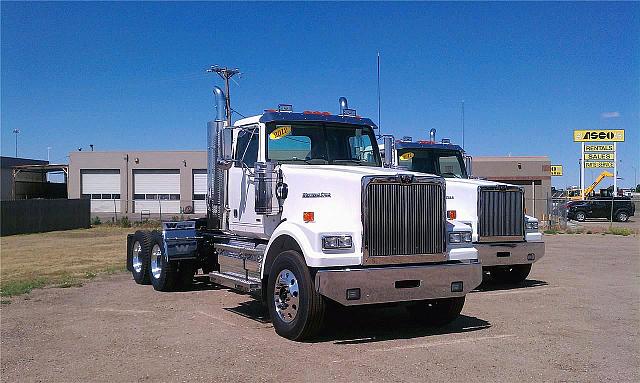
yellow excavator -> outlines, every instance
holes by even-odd
[[[591,194],[602,180],[607,177],[613,177],[614,175],[610,172],[606,171],[602,171],[602,172],[591,185],[584,190],[584,196],[585,198]],[[569,197],[570,200],[581,200],[582,196],[578,193],[578,195],[572,196]]]

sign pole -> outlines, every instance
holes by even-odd
[[[585,153],[585,144],[583,141],[581,144],[581,166],[580,172],[581,170],[581,176],[580,181],[581,183],[580,187],[581,191],[581,199],[584,200],[584,177],[585,177],[584,173],[585,163],[584,159]]]
[[[613,143],[614,147],[614,173],[613,171],[614,177],[614,185],[613,192],[614,198],[617,194],[617,142],[615,142]]]

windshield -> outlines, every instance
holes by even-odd
[[[319,164],[377,166],[381,166],[377,143],[371,127],[365,126],[315,123],[296,124],[275,123],[267,125],[267,155],[268,159],[283,163]]]
[[[468,178],[465,167],[463,158],[461,152],[456,150],[414,149],[398,149],[398,166],[405,169],[418,172],[434,174],[447,178]]]

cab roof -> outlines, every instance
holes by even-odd
[[[316,122],[339,123],[363,126],[369,126],[377,130],[377,127],[370,118],[355,117],[338,115],[311,113],[287,112],[268,111],[261,115],[245,118],[237,121],[234,125],[238,126],[258,122],[264,123],[275,122]]]
[[[396,145],[396,149],[422,149],[420,148],[428,149],[432,149],[451,150],[464,151],[459,145],[442,143],[420,142],[411,142],[397,141],[395,145]]]

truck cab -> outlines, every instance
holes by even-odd
[[[391,150],[386,151],[391,158],[393,168],[440,175],[445,178],[447,189],[447,214],[449,218],[459,220],[473,229],[473,244],[478,251],[484,271],[498,281],[508,283],[519,283],[525,280],[531,269],[531,265],[544,256],[545,248],[536,218],[526,215],[524,209],[524,191],[517,186],[496,182],[470,178],[470,159],[459,145],[452,144],[447,140],[436,143],[434,139],[414,142],[410,137],[393,142]],[[383,146],[380,153],[386,153]]]
[[[394,303],[406,305],[410,313],[427,324],[445,324],[455,319],[462,309],[466,294],[481,283],[482,273],[477,251],[471,242],[472,230],[467,225],[446,217],[446,184],[441,176],[384,167],[376,141],[376,126],[370,119],[357,116],[354,111],[342,107],[339,114],[311,111],[295,112],[289,104],[228,124],[219,111],[225,111],[223,91],[218,88],[213,92],[218,96],[218,117],[208,124],[208,219],[197,222],[166,222],[162,234],[136,234],[129,237],[130,268],[137,283],[150,283],[158,290],[171,290],[178,281],[190,281],[195,270],[201,269],[216,283],[238,291],[253,294],[267,306],[276,332],[287,338],[297,340],[313,337],[319,329],[329,302],[347,306]]]

